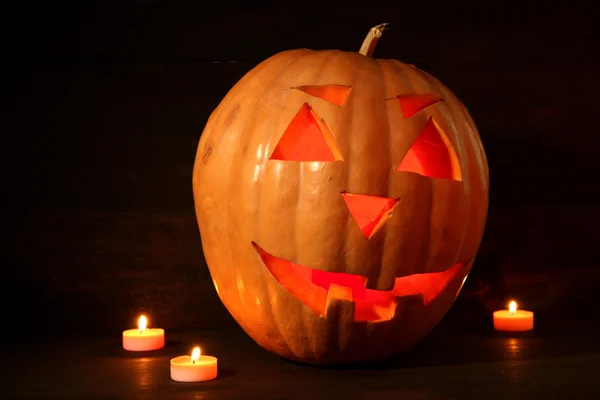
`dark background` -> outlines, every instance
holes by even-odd
[[[2,257],[0,320],[15,331],[37,328],[120,331],[133,326],[138,313],[147,312],[153,326],[168,328],[222,328],[235,324],[218,299],[204,261],[193,206],[191,176],[197,143],[207,118],[233,84],[260,61],[280,51],[300,47],[357,51],[370,27],[382,22],[391,23],[376,49],[375,57],[400,59],[432,73],[454,91],[468,107],[480,131],[489,160],[491,186],[489,219],[480,252],[465,288],[447,319],[477,325],[514,295],[524,307],[536,311],[536,321],[551,323],[565,316],[589,319],[597,318],[600,243],[598,94],[600,90],[600,39],[591,8],[568,1],[559,5],[494,2],[476,7],[449,2],[365,2],[362,8],[343,1],[336,6],[321,2],[261,2],[252,7],[229,1],[202,7],[199,2],[132,0],[92,2],[9,2],[0,13],[0,82],[5,248]]]

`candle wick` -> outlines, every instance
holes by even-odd
[[[192,360],[192,364],[195,364],[196,360]]]

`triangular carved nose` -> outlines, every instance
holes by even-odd
[[[400,199],[357,194],[353,194],[342,192],[342,195],[352,216],[366,238],[370,238],[378,226],[384,222],[383,218],[396,204]]]

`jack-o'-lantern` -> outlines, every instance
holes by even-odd
[[[261,347],[290,359],[317,364],[333,364],[380,360],[395,355],[417,343],[438,323],[454,301],[471,268],[483,234],[488,205],[488,174],[486,157],[476,128],[465,106],[436,78],[413,66],[394,60],[373,59],[371,53],[384,28],[380,25],[370,30],[360,52],[292,50],[276,54],[249,71],[228,93],[211,115],[200,138],[193,173],[194,201],[204,254],[218,295],[235,320]]]

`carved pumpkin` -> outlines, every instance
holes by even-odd
[[[381,25],[371,30],[359,52],[292,50],[279,53],[256,66],[234,86],[210,116],[200,139],[193,174],[194,200],[204,254],[219,297],[240,326],[263,348],[293,360],[319,364],[332,364],[380,360],[404,351],[424,337],[450,308],[470,270],[484,230],[488,204],[488,165],[476,128],[466,108],[447,87],[426,72],[395,60],[378,60],[370,56],[383,29]]]

